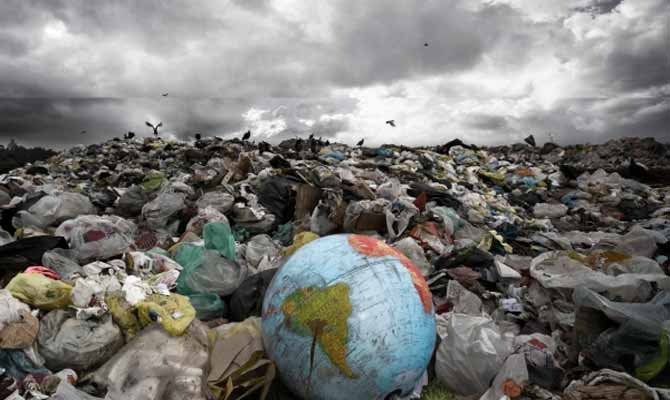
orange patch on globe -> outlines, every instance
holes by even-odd
[[[351,247],[361,254],[370,257],[380,257],[391,256],[399,259],[402,264],[409,272],[414,286],[421,300],[425,313],[430,313],[432,309],[432,296],[425,280],[416,266],[401,252],[374,238],[362,235],[349,235],[348,240]]]

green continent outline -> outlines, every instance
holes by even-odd
[[[348,365],[346,359],[348,335],[348,327],[347,320],[351,314],[352,308],[349,296],[349,287],[344,283],[339,283],[323,288],[313,286],[297,289],[284,300],[281,307],[289,330],[301,336],[312,337],[321,348],[330,360],[340,371],[343,375],[351,379],[357,378],[357,376]]]

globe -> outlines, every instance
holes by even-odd
[[[304,399],[353,400],[384,399],[393,394],[406,395],[411,393],[423,374],[431,358],[435,343],[436,332],[432,298],[426,282],[418,270],[406,256],[383,242],[371,237],[360,235],[333,235],[318,239],[303,246],[288,259],[276,274],[265,294],[262,311],[262,333],[264,346],[270,358],[277,366],[281,379],[288,388]]]

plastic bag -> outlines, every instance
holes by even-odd
[[[60,223],[68,219],[84,214],[96,214],[96,208],[87,197],[77,193],[65,192],[45,196],[40,199],[26,211],[19,211],[16,218],[17,220],[16,227],[34,227],[40,229]]]
[[[234,196],[226,192],[219,192],[209,192],[205,193],[198,199],[196,203],[197,207],[203,209],[208,207],[212,207],[220,212],[224,214],[231,210],[233,206],[234,202]]]
[[[106,301],[113,319],[121,328],[128,339],[132,338],[144,327],[154,322],[159,322],[170,335],[177,336],[182,335],[188,328],[195,318],[196,312],[187,297],[172,293],[171,295],[153,294],[148,296],[133,306],[126,300],[121,292],[107,294]]]
[[[483,394],[489,387],[491,381],[499,371],[507,357],[513,350],[511,341],[503,336],[494,321],[488,318],[452,313],[450,317],[446,328],[446,337],[439,346],[437,351],[435,369],[437,378],[444,383],[457,394],[467,396]]]
[[[271,237],[265,234],[253,236],[246,244],[245,259],[250,267],[257,268],[259,264],[264,257],[271,259],[279,255],[280,248],[273,242]]]
[[[118,210],[119,214],[129,217],[133,217],[140,214],[144,205],[150,200],[148,196],[141,186],[133,185],[122,194],[118,200]]]
[[[433,271],[433,267],[428,261],[422,248],[415,240],[410,237],[407,237],[395,243],[391,246],[394,247],[410,259],[419,269],[424,277],[430,275]]]
[[[211,250],[215,250],[222,256],[230,260],[235,260],[235,239],[229,224],[228,223],[214,222],[209,222],[203,228],[203,233],[205,245],[205,248]]]
[[[30,312],[30,308],[25,304],[16,299],[6,290],[0,290],[0,349],[22,349],[30,346],[35,340],[39,326],[39,322]]]
[[[579,286],[584,286],[599,292],[606,292],[610,298],[618,298],[624,301],[645,300],[649,298],[652,291],[651,283],[655,283],[660,288],[664,290],[670,290],[670,276],[663,274],[645,274],[629,273],[612,276],[593,270],[582,263],[583,259],[573,252],[547,252],[533,259],[530,270],[531,277],[535,279],[545,288],[556,288],[573,289]]]
[[[260,316],[262,304],[265,293],[275,274],[278,269],[271,269],[260,272],[245,279],[232,295],[230,301],[230,319],[233,321],[242,321],[251,316]]]
[[[42,319],[38,336],[39,351],[46,361],[46,366],[52,370],[59,370],[65,368],[71,368],[78,371],[86,371],[99,365],[110,357],[123,346],[123,339],[120,328],[114,324],[109,316],[98,321],[85,320],[78,320],[69,312],[62,310],[53,310]]]
[[[157,230],[167,228],[173,216],[185,207],[185,196],[181,193],[167,190],[160,193],[155,199],[150,202],[145,204],[142,208],[141,214],[149,228]]]
[[[196,293],[211,293],[224,296],[231,294],[247,276],[247,268],[221,256],[219,252],[188,244],[183,244],[177,251],[175,260],[184,267],[177,281],[177,291],[182,294],[188,295]]]
[[[65,237],[68,241],[72,249],[72,254],[78,262],[86,262],[114,257],[124,253],[133,242],[132,238],[136,229],[135,224],[117,216],[105,216],[83,215],[65,222],[58,227],[55,234]]]
[[[195,233],[196,235],[201,236],[203,233],[203,226],[209,222],[218,222],[222,223],[229,224],[227,217],[216,209],[212,207],[207,207],[205,208],[200,208],[197,215],[190,219],[186,227],[186,231]]]
[[[24,273],[19,273],[8,284],[6,288],[14,297],[34,307],[46,310],[52,310],[67,307],[70,303],[70,298],[72,287],[64,282],[50,279],[40,274]]]
[[[54,249],[46,252],[43,255],[41,264],[54,270],[65,280],[71,280],[74,276],[83,274],[83,270],[79,264],[67,256],[72,252],[69,250],[58,250]]]
[[[104,400],[103,398],[97,397],[92,396],[84,392],[77,389],[72,385],[65,380],[61,380],[57,387],[55,392],[49,398],[49,400]]]
[[[171,336],[159,326],[153,325],[145,329],[89,377],[88,380],[97,385],[107,388],[107,399],[177,400],[206,400],[206,379],[209,361],[208,340],[205,327],[195,320],[183,336]]]
[[[0,349],[0,364],[7,375],[18,380],[23,380],[27,374],[31,374],[35,376],[45,376],[50,374],[49,370],[37,364],[30,359],[24,350],[18,349]]]
[[[190,302],[196,311],[196,318],[204,321],[224,317],[226,313],[226,305],[218,295],[205,293],[206,294],[193,294],[188,296]]]

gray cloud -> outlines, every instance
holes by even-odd
[[[255,126],[259,133],[275,140],[312,133],[325,137],[367,137],[366,142],[395,140],[408,144],[440,140],[433,132],[457,132],[465,140],[483,142],[515,140],[527,131],[554,132],[564,141],[601,140],[620,135],[651,135],[662,138],[668,92],[660,89],[670,84],[670,25],[666,22],[670,9],[668,1],[597,0],[571,1],[553,18],[535,19],[530,16],[537,1],[503,0],[474,2],[462,0],[347,0],[319,4],[285,0],[237,0],[193,2],[186,0],[163,0],[96,2],[84,0],[5,0],[0,5],[0,137],[64,147],[82,141],[94,142],[130,131],[148,133],[142,123],[148,118],[165,121],[165,133],[186,139],[196,132],[230,136]],[[379,129],[385,118],[396,118],[403,123],[393,131]],[[76,136],[82,128],[90,131],[87,137]]]
[[[467,116],[464,120],[465,124],[470,127],[480,130],[492,131],[499,130],[507,127],[508,123],[507,118],[500,116],[495,115],[479,114],[472,114]]]

